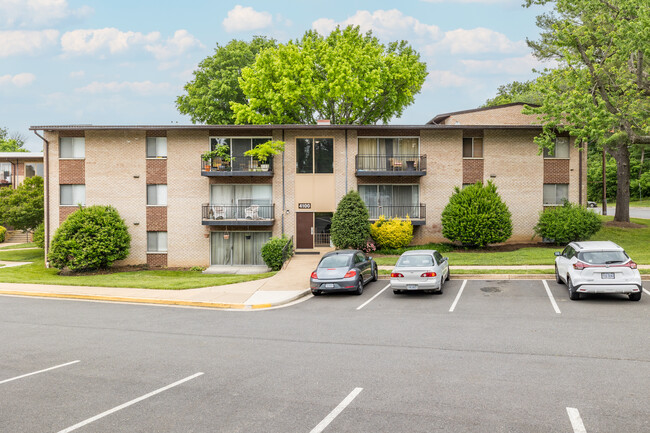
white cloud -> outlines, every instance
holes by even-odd
[[[57,43],[59,34],[58,30],[44,30],[42,31],[0,31],[0,58],[12,55],[25,54],[32,54]]]
[[[70,17],[74,17],[79,18],[87,16],[93,12],[92,8],[86,6],[76,9],[71,9],[68,4],[67,0],[0,0],[0,24],[9,27],[33,27],[50,26],[54,23]]]
[[[203,47],[200,41],[187,31],[183,29],[175,32],[173,37],[169,38],[162,43],[145,45],[145,49],[150,52],[159,60],[163,60],[178,56],[195,47]]]
[[[159,32],[153,32],[146,34],[131,31],[123,32],[115,28],[106,28],[102,29],[82,29],[65,32],[61,38],[62,49],[65,54],[94,54],[98,52],[107,50],[113,54],[125,51],[135,45],[143,45],[150,44],[157,41],[161,36]]]
[[[34,74],[30,73],[21,73],[14,75],[8,75],[10,74],[0,76],[0,86],[8,85],[12,85],[16,87],[23,87],[28,85],[32,83],[36,78]]]
[[[471,80],[448,70],[436,70],[430,71],[423,86],[424,91],[425,90],[440,88],[465,87],[471,84]]]
[[[521,52],[527,48],[525,41],[512,41],[503,34],[487,28],[479,28],[472,29],[458,29],[445,32],[444,38],[439,42],[428,47],[426,51],[430,53],[441,50],[447,50],[453,54],[467,53],[471,54],[482,53],[506,53]]]
[[[460,60],[467,70],[480,74],[496,74],[519,75],[531,74],[533,68],[540,68],[545,64],[537,60],[531,53],[521,57],[508,58],[500,60]]]
[[[69,77],[72,78],[81,78],[85,76],[85,71],[81,70],[77,71],[73,71],[69,73]]]
[[[345,27],[349,25],[358,25],[363,32],[370,30],[379,37],[388,39],[395,38],[403,39],[407,35],[415,35],[429,40],[438,38],[440,33],[439,27],[434,25],[428,25],[421,22],[416,18],[405,15],[400,11],[396,9],[390,10],[379,10],[372,12],[365,10],[360,10],[340,23],[328,18],[320,18],[312,23],[312,28],[323,34],[328,34],[338,25]]]
[[[95,81],[83,87],[75,89],[76,92],[89,94],[112,93],[128,92],[143,95],[152,95],[156,94],[167,93],[172,90],[172,86],[168,83],[155,83],[148,81],[134,82],[99,82]]]
[[[272,15],[268,12],[260,12],[256,11],[251,7],[244,7],[240,5],[236,5],[233,9],[228,12],[227,16],[222,23],[227,32],[231,32],[255,30],[265,28],[271,25],[273,20]]]

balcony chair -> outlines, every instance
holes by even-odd
[[[259,205],[252,205],[246,208],[245,209],[245,218],[248,219],[260,219],[259,214]]]

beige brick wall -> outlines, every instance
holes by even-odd
[[[448,117],[443,123],[449,125],[517,125],[540,124],[537,120],[537,116],[525,115],[521,113],[523,105],[516,105],[505,107],[460,114],[454,114]]]

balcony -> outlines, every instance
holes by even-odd
[[[271,157],[267,160],[267,164],[263,165],[257,160],[246,156],[233,158],[230,162],[224,162],[219,158],[215,158],[208,162],[201,160],[201,176],[248,176],[273,177],[273,160]]]
[[[398,155],[394,156],[380,155],[366,155],[360,154],[355,156],[355,170],[356,176],[412,176],[417,177],[426,175],[426,155]]]
[[[248,203],[235,205],[205,204],[202,207],[202,225],[225,226],[272,226],[274,223],[274,204],[268,204],[262,205]]]
[[[395,217],[404,218],[409,217],[413,226],[424,225],[426,224],[426,204],[420,204],[418,205],[396,205],[374,206],[367,206],[369,213],[369,219],[373,222],[379,219],[379,217],[383,215],[386,219],[397,218]]]

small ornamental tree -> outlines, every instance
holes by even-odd
[[[586,240],[600,230],[602,223],[600,217],[595,213],[577,204],[566,201],[563,206],[553,207],[546,208],[541,214],[537,224],[534,228],[535,233],[539,236],[543,238],[559,244],[565,244],[573,241]]]
[[[370,232],[369,213],[360,195],[357,191],[350,191],[341,199],[333,216],[331,222],[331,240],[333,244],[337,249],[353,248],[361,248],[365,246],[367,240],[370,236]]]
[[[413,226],[409,218],[404,219],[398,218],[394,218],[387,221],[383,215],[374,223],[370,227],[371,235],[374,241],[382,248],[392,248],[390,249],[402,248],[408,245],[413,238]]]
[[[496,185],[490,181],[485,186],[479,182],[462,189],[456,187],[454,192],[442,213],[442,233],[444,237],[452,241],[457,241],[467,246],[482,247],[492,243],[505,242],[512,234],[511,214],[506,205],[498,194]]]
[[[126,224],[114,207],[110,206],[101,206],[98,205],[80,209],[71,214],[55,232],[48,257],[51,265],[59,269],[67,268],[73,271],[90,270],[109,267],[117,260],[125,259],[129,253],[131,239]]]

